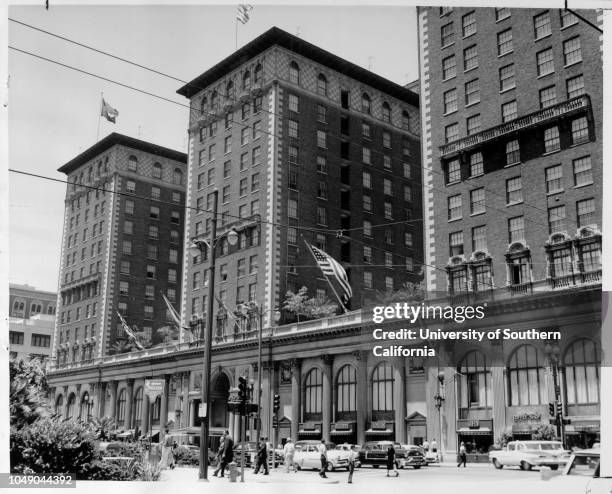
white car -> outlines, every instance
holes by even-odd
[[[600,477],[600,448],[594,448],[576,451],[572,454],[565,467],[561,475],[551,478],[551,484],[556,490],[557,482],[562,489],[567,489],[571,488],[571,492],[579,494],[609,494],[612,490],[612,478],[608,478]]]
[[[500,469],[506,466],[518,466],[523,470],[530,470],[534,467],[548,466],[552,470],[556,470],[561,466],[565,466],[569,458],[569,452],[563,449],[563,444],[559,441],[541,441],[529,440],[527,441],[510,441],[505,448],[501,450],[494,450],[489,453],[489,458],[495,468]]]
[[[359,459],[359,453],[360,447],[361,446],[352,444],[346,443],[336,445],[335,450],[347,452],[347,460],[348,458],[348,452],[352,450],[353,451],[355,451],[355,467],[357,468],[361,467],[361,463]]]
[[[300,470],[315,469],[320,469],[321,465],[321,456],[318,449],[320,443],[297,443],[294,458],[295,463]],[[348,470],[348,451],[332,449],[336,446],[328,443],[327,457],[328,461],[327,466],[329,472],[342,468]]]

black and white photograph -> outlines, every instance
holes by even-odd
[[[612,492],[612,397],[612,323],[607,308],[604,226],[611,180],[604,168],[604,105],[611,53],[604,28],[612,25],[605,2],[459,2],[417,6],[414,2],[295,4],[64,2],[11,2],[0,10],[7,45],[0,72],[4,165],[0,182],[2,306],[2,404],[0,488],[149,489],[230,492],[247,484],[255,492],[337,488],[361,491],[378,488],[424,493],[459,492],[604,494]]]

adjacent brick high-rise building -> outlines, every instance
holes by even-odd
[[[128,324],[146,332],[151,344],[160,343],[164,337],[156,332],[170,321],[161,293],[178,307],[181,294],[180,279],[182,263],[185,196],[186,154],[119,134],[112,133],[58,169],[67,175],[69,183],[66,196],[56,324],[53,354],[59,367],[100,357],[121,351],[116,345],[128,340],[116,312],[122,313]]]
[[[486,304],[486,319],[471,327],[510,328],[520,333],[531,328],[559,330],[559,341],[515,340],[492,344],[459,343],[440,352],[447,365],[437,390],[446,396],[442,407],[430,403],[428,417],[438,412],[441,421],[428,421],[428,434],[441,438],[454,451],[463,440],[474,458],[488,461],[487,450],[503,434],[532,439],[535,429],[549,422],[548,403],[553,403],[558,418],[556,434],[568,446],[588,447],[599,440],[599,368],[601,360],[601,325],[602,113],[602,34],[595,26],[602,25],[601,12],[536,9],[427,7],[418,11],[423,122],[425,245],[428,290],[459,305]],[[561,417],[569,424],[562,427]]]
[[[424,167],[428,170],[424,190],[427,213],[425,249],[428,263],[442,269],[427,268],[428,290],[454,293],[479,293],[504,286],[516,294],[600,281],[601,270],[602,118],[602,58],[600,32],[564,10],[488,8],[429,8],[420,9],[421,63],[422,97],[429,116],[424,123]],[[598,21],[595,10],[580,12],[595,25]]]
[[[201,210],[187,212],[186,241],[206,238],[209,228],[213,189],[218,189],[221,233],[235,227],[240,237],[236,248],[222,240],[217,255],[216,293],[231,311],[239,302],[256,301],[265,310],[268,323],[273,310],[283,304],[287,290],[296,291],[306,285],[311,296],[324,295],[337,302],[306,246],[305,241],[317,246],[345,265],[354,293],[349,307],[355,310],[374,298],[376,290],[398,290],[407,282],[421,280],[418,263],[422,258],[421,186],[418,96],[409,90],[277,28],[272,28],[180,89],[178,93],[190,99],[192,108],[189,125],[189,170],[187,203]],[[208,263],[205,256],[185,257],[182,318],[186,321],[205,310],[206,292],[204,288]],[[229,329],[222,315],[216,321],[216,335],[223,338]]]

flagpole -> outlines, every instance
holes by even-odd
[[[98,113],[98,120],[97,129],[96,142],[98,142],[99,138],[100,127],[100,123],[103,105],[103,92],[101,92],[100,109]]]
[[[238,48],[238,16],[236,13],[235,18],[235,50],[239,49]]]
[[[340,305],[345,313],[349,313],[346,307],[339,296],[337,292],[330,281],[328,276],[323,273],[324,277],[338,301],[339,301]],[[315,260],[315,262],[317,262],[316,258],[309,243],[304,240],[305,244],[307,245],[308,249],[313,256]]]

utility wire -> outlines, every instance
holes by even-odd
[[[10,17],[9,20],[29,28],[63,40],[132,65],[185,84],[188,84],[188,82],[176,77],[127,59],[112,54],[97,48],[78,42],[74,40],[42,29]],[[476,185],[483,185],[483,188],[490,193],[499,197],[505,198],[505,194],[499,193],[492,190],[484,185],[480,181],[483,177],[466,177],[465,181],[475,182]],[[349,145],[357,146],[358,144],[351,141],[344,141],[343,137],[334,133],[326,132],[326,135],[337,139],[343,142],[349,142]],[[289,117],[261,108],[262,112],[275,116],[280,119],[285,120]],[[532,208],[548,214],[548,210],[539,207],[525,202],[524,206]],[[417,167],[422,173],[427,170],[420,164],[416,164],[408,163],[411,168]],[[165,100],[176,103],[193,110],[194,108],[157,95],[152,95]],[[422,185],[441,192],[449,198],[451,194],[423,183]],[[371,154],[385,156],[384,152],[379,151],[375,149],[370,149]],[[445,173],[436,171],[432,168],[426,171],[428,171],[439,175],[446,179]],[[538,223],[530,219],[525,220],[541,226],[549,226],[543,223]],[[511,214],[505,210],[488,206],[502,213]],[[239,102],[234,98],[232,99],[226,96],[226,99],[235,104]],[[234,122],[239,125],[250,128],[250,124],[243,124],[240,122]],[[280,137],[270,132],[260,131],[271,136]],[[592,25],[589,21],[583,18],[579,14],[575,14],[587,23]],[[193,85],[197,90],[203,90],[206,88]],[[137,90],[133,87],[117,83],[122,86]],[[403,177],[411,182],[416,180],[407,177]],[[309,126],[309,130],[317,130],[315,127]],[[574,12],[567,8],[567,0],[566,3],[566,11]],[[90,73],[86,73],[95,77],[101,77]],[[373,170],[379,173],[382,171],[374,168]],[[66,66],[75,70],[79,70],[72,67]],[[48,61],[52,60],[40,57]],[[102,79],[112,82],[107,79]],[[386,172],[382,170],[383,174]]]

